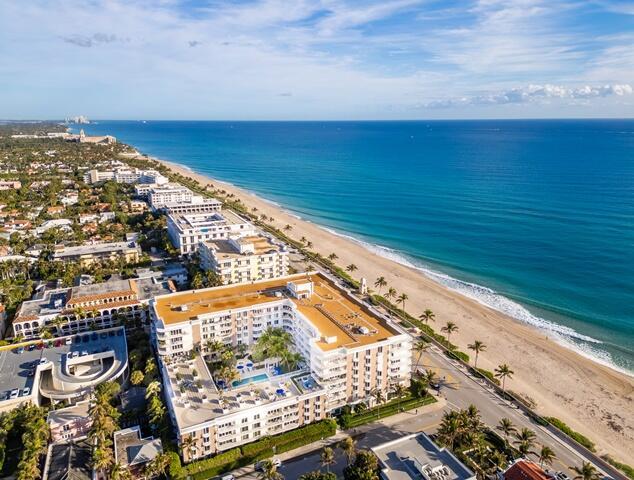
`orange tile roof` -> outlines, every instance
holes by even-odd
[[[294,302],[298,309],[319,331],[322,337],[317,343],[322,350],[327,351],[342,347],[352,348],[384,340],[399,333],[383,319],[375,315],[365,307],[352,300],[333,282],[321,274],[299,274],[263,282],[178,293],[157,298],[155,306],[158,315],[165,324],[175,324],[194,319],[200,315],[264,304],[281,300],[274,293],[278,292]],[[288,282],[301,282],[307,280],[312,281],[314,291],[311,298],[299,300],[288,295],[286,289]],[[182,310],[182,305],[188,308]]]
[[[520,460],[511,466],[504,474],[505,480],[552,480],[536,463]]]

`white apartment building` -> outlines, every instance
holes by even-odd
[[[207,270],[213,270],[222,280],[224,284],[236,284],[282,277],[288,275],[288,251],[284,245],[276,242],[270,237],[259,234],[242,237],[233,237],[223,240],[213,240],[201,242],[199,248],[199,253],[202,267]]]
[[[177,213],[186,214],[216,212],[222,210],[222,203],[215,199],[203,197],[199,195],[193,195],[190,202],[176,203],[168,203],[163,207],[168,214],[175,214]]]
[[[230,237],[252,235],[256,232],[255,226],[232,211],[227,210],[220,212],[211,212],[195,214],[170,214],[167,218],[168,234],[174,246],[179,249],[181,254],[190,254],[197,251],[200,243],[205,241],[226,239]]]
[[[153,210],[163,209],[167,204],[180,203],[190,203],[194,194],[191,190],[186,187],[176,183],[168,183],[160,186],[153,186],[147,193],[148,201]]]
[[[89,170],[84,176],[84,182],[92,184],[104,181],[113,180],[119,183],[125,183],[132,184],[136,183],[143,184],[151,184],[162,185],[168,183],[169,179],[155,170],[143,170],[135,168],[119,167],[113,170],[102,171],[95,169]]]
[[[225,286],[158,296],[150,304],[152,319],[152,335],[159,355],[166,359],[180,358],[193,350],[205,350],[208,341],[220,341],[230,346],[253,345],[268,327],[283,328],[293,335],[296,349],[303,357],[314,380],[326,389],[326,409],[330,411],[348,404],[363,401],[372,403],[371,392],[377,389],[387,394],[395,384],[408,385],[411,368],[411,337],[398,325],[385,318],[369,306],[360,302],[323,273],[303,273],[270,280],[235,286]]]

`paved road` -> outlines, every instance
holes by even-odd
[[[534,431],[537,436],[538,449],[543,445],[549,445],[555,452],[557,457],[553,464],[552,469],[566,471],[573,466],[580,466],[583,459],[575,452],[571,450],[521,411],[500,398],[481,381],[467,374],[458,362],[450,360],[435,347],[431,347],[430,351],[424,355],[420,365],[424,368],[433,368],[441,378],[445,376],[446,380],[441,383],[441,393],[446,399],[449,408],[458,409],[466,408],[471,404],[475,405],[481,413],[483,422],[491,427],[495,427],[501,418],[508,417],[518,428],[527,427]]]

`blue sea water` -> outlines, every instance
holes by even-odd
[[[249,122],[103,121],[85,126],[86,133],[111,134],[149,154],[188,166],[193,170],[234,184],[278,203],[295,214],[344,235],[351,236],[380,253],[416,267],[439,282],[545,330],[564,343],[596,359],[626,371],[634,372],[634,120],[556,120],[504,121],[332,122]]]

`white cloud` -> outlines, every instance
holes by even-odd
[[[600,85],[596,86],[587,85],[573,88],[552,84],[538,85],[531,84],[527,86],[515,88],[503,91],[491,92],[478,95],[431,101],[422,106],[428,108],[447,108],[465,106],[492,105],[498,105],[532,103],[538,103],[550,100],[567,100],[571,101],[616,96],[620,97],[634,93],[632,86],[628,84]]]

